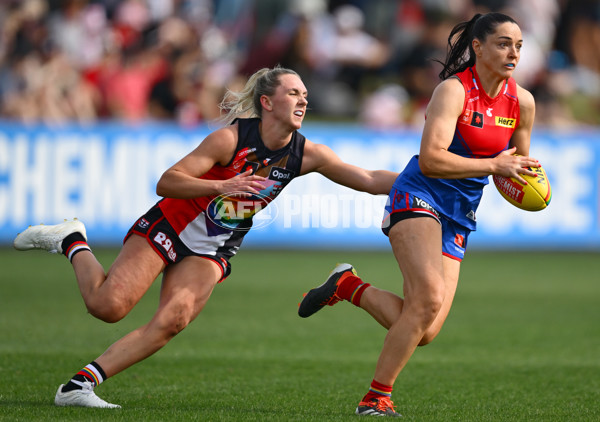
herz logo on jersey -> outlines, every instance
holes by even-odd
[[[510,128],[514,128],[516,123],[516,119],[514,118],[509,118],[496,116],[495,118],[495,122],[496,126],[500,126]]]

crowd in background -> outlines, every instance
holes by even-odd
[[[248,76],[260,68],[280,64],[298,71],[309,91],[309,119],[353,121],[383,129],[422,124],[425,105],[439,80],[440,64],[433,59],[444,60],[450,29],[458,22],[470,19],[475,12],[501,11],[518,20],[524,35],[522,58],[513,77],[535,95],[537,106],[536,124],[555,128],[600,124],[600,0],[157,0],[3,0],[0,4],[0,118],[51,124],[70,122],[90,123],[109,118],[130,122],[165,120],[188,126],[213,121],[219,117],[219,103],[226,89],[239,89]]]

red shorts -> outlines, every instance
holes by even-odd
[[[231,274],[231,265],[226,255],[222,255],[217,252],[215,255],[199,254],[192,251],[182,242],[176,232],[164,216],[159,206],[155,205],[132,226],[125,237],[124,242],[133,234],[144,237],[165,263],[167,265],[179,262],[187,256],[196,256],[213,261],[221,268],[222,274],[219,283]]]

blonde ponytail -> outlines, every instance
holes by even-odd
[[[225,113],[220,120],[226,125],[233,123],[238,118],[262,117],[262,107],[259,99],[264,95],[271,96],[275,93],[276,88],[280,85],[279,77],[284,74],[292,74],[298,76],[295,71],[278,66],[272,69],[266,68],[261,69],[256,72],[249,78],[244,87],[240,92],[235,92],[228,89],[225,94],[223,99],[219,105],[220,110]]]

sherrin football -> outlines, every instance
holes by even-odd
[[[551,187],[545,171],[542,167],[530,167],[527,169],[536,173],[537,177],[521,174],[522,178],[527,181],[527,185],[523,185],[516,178],[493,175],[493,180],[497,189],[506,200],[513,205],[521,209],[528,211],[539,211],[545,209],[550,203],[552,194]]]

